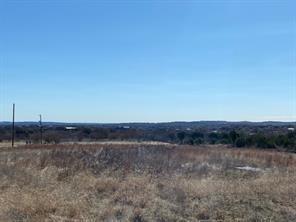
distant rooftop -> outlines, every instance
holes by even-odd
[[[66,126],[65,129],[68,130],[76,130],[77,128],[78,127]]]

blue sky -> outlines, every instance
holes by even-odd
[[[17,121],[37,120],[40,112],[46,121],[87,122],[148,122],[209,120],[254,121],[274,120],[287,121],[296,121],[296,1],[268,1],[262,0],[252,1],[82,1],[0,0],[0,120],[11,120],[11,104],[15,101],[17,108]]]

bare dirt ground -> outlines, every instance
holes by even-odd
[[[272,151],[265,151],[253,149],[233,149],[220,146],[205,146],[197,147],[160,144],[122,143],[103,143],[101,144],[73,144],[20,146],[14,149],[4,148],[0,150],[0,221],[202,221],[296,221],[296,155]]]

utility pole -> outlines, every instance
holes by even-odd
[[[13,111],[12,126],[12,147],[14,147],[15,133],[15,105],[13,102]]]
[[[39,117],[40,117],[39,123],[40,131],[40,143],[42,144],[43,139],[43,135],[42,122],[42,116],[40,113]]]

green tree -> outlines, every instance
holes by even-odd
[[[246,139],[242,137],[238,137],[240,138],[237,138],[235,142],[235,146],[240,148],[241,147],[245,147],[246,145]]]
[[[184,139],[186,135],[186,133],[184,132],[178,132],[177,135],[177,137],[180,143],[183,143]]]
[[[235,145],[235,143],[236,139],[240,136],[239,135],[235,130],[231,130],[233,131],[230,131],[229,136],[232,144]]]

